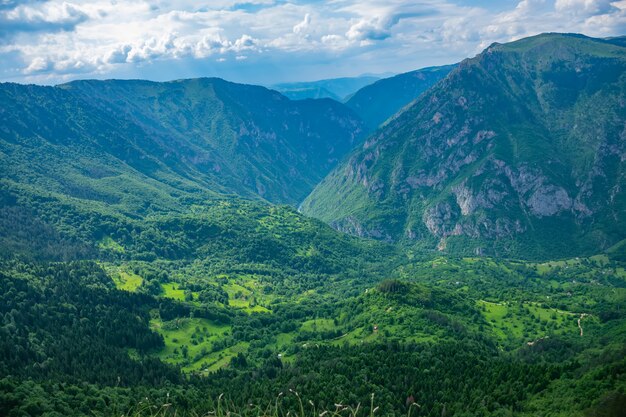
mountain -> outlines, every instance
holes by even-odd
[[[261,198],[278,203],[296,204],[304,198],[321,178],[358,142],[362,128],[359,118],[343,105],[328,99],[293,102],[276,92],[262,87],[236,84],[219,79],[194,79],[160,83],[134,80],[78,81],[55,87],[26,86],[15,84],[0,84],[0,100],[3,110],[0,116],[0,150],[3,158],[2,179],[33,184],[77,197],[112,203],[121,199],[135,200],[137,204],[171,205],[173,194],[211,192],[236,194],[250,198]]]
[[[274,91],[212,79],[157,83],[138,81],[83,81],[55,87],[0,84],[0,416],[203,416],[208,415],[303,416],[594,416],[621,417],[626,406],[626,239],[595,256],[543,261],[442,255],[421,250],[410,236],[398,239],[416,244],[410,247],[347,235],[280,202],[295,201],[359,139],[360,120],[349,108],[331,100],[291,101]],[[592,197],[620,178],[621,156],[607,165],[603,151],[615,156],[623,134],[622,48],[607,42],[563,36],[564,47],[549,46],[555,39],[532,39],[491,49],[496,51],[463,64],[350,155],[376,151],[359,165],[365,183],[391,167],[391,178],[418,171],[433,166],[446,188],[418,187],[385,202],[385,176],[377,188],[333,202],[332,208],[387,216],[379,227],[393,227],[410,199],[430,198],[429,204],[454,204],[458,185],[478,194],[471,216],[515,215],[509,187],[490,192],[474,185],[505,180],[493,166],[514,172],[533,161],[522,180],[529,182],[537,169],[553,169],[540,178],[556,188],[564,168],[556,162],[579,155],[578,170],[590,165],[600,178],[589,191]],[[549,132],[571,122],[567,106],[555,107],[554,95],[577,103],[576,121],[588,142],[572,151],[579,130],[559,137]],[[489,163],[465,157],[459,169],[443,168],[467,151],[480,153]],[[606,205],[620,220],[620,189]],[[436,245],[425,224],[420,246]],[[451,252],[463,237],[459,235],[443,238]],[[546,111],[525,96],[537,90]],[[545,136],[513,136],[539,127]],[[462,131],[439,144],[447,131],[462,125]],[[503,204],[497,208],[482,204],[495,195]],[[558,58],[575,66],[571,76],[559,64]],[[528,83],[517,68],[534,72]],[[486,245],[489,235],[468,243]],[[366,170],[394,156],[373,173]],[[561,91],[558,81],[577,88]],[[590,162],[583,150],[598,156]],[[489,121],[493,134],[480,126]],[[621,223],[611,223],[617,236]]]
[[[354,93],[361,88],[380,79],[374,76],[364,76],[360,77],[347,77],[307,82],[282,83],[270,86],[292,100],[300,100],[308,98],[318,99],[321,98],[331,98],[340,102]]]
[[[405,73],[379,80],[360,89],[346,101],[346,105],[351,108],[362,118],[369,129],[374,130],[381,124],[415,99],[437,82],[445,77],[456,66],[449,65],[437,67],[431,67]]]
[[[323,181],[302,204],[301,212],[328,221],[337,228],[359,235],[411,243],[456,253],[478,253],[525,257],[555,257],[600,251],[623,239],[626,234],[626,130],[626,49],[618,42],[566,34],[545,34],[502,45],[494,44],[474,58],[465,60],[444,79],[372,135]]]
[[[314,186],[359,139],[361,124],[357,116],[341,104],[328,99],[293,102],[276,92],[262,87],[234,84],[218,79],[199,79],[160,83],[141,81],[79,81],[56,87],[10,84],[0,84],[0,214],[0,245],[8,253],[43,259],[71,259],[95,256],[112,241],[143,258],[152,257],[162,249],[173,256],[192,253],[163,235],[163,227],[146,227],[146,218],[188,215],[222,200],[237,197],[254,200],[293,204],[300,202]],[[151,241],[136,245],[139,231],[154,235]]]
[[[325,98],[329,98],[339,102],[343,101],[341,97],[324,87],[311,83],[293,83],[295,84],[280,85],[271,87],[292,100],[316,99]]]

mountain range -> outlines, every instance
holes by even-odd
[[[363,129],[361,120],[344,106],[331,100],[291,101],[276,92],[262,87],[234,84],[218,79],[198,79],[163,83],[140,81],[79,81],[55,87],[24,86],[15,84],[1,84],[0,92],[3,109],[1,122],[3,128],[1,148],[5,157],[3,179],[26,183],[24,175],[37,175],[48,191],[55,190],[72,196],[114,202],[125,196],[132,199],[135,192],[123,192],[134,183],[141,189],[138,193],[154,193],[153,203],[164,204],[169,199],[155,196],[161,192],[215,192],[262,198],[272,202],[294,204],[302,200],[316,184],[361,138]],[[124,181],[128,187],[101,188]]]
[[[565,34],[545,34],[502,45],[493,44],[476,57],[463,61],[444,79],[436,84],[370,136],[308,196],[301,207],[303,213],[317,217],[346,232],[392,241],[414,242],[421,246],[454,252],[528,257],[569,256],[606,250],[623,239],[626,233],[625,213],[626,195],[625,191],[626,49],[620,40],[605,40]]]
[[[3,188],[33,195],[52,193],[133,216],[173,211],[184,212],[189,202],[226,195],[296,206],[306,215],[317,217],[343,232],[449,252],[531,257],[567,256],[607,250],[626,236],[624,180],[624,92],[626,51],[620,38],[605,40],[565,34],[546,34],[503,45],[494,44],[477,56],[454,66],[426,68],[377,81],[358,90],[344,105],[332,99],[290,100],[276,91],[209,78],[158,83],[138,80],[78,81],[53,87],[1,84],[0,91],[2,134],[0,138]]]
[[[348,107],[331,99],[291,100],[277,92],[263,87],[231,83],[220,79],[205,78],[160,83],[138,80],[76,81],[54,87],[5,83],[0,85],[0,127],[1,188],[4,202],[0,237],[9,252],[55,254],[86,253],[104,237],[102,231],[85,235],[79,233],[67,214],[79,210],[73,218],[90,218],[92,223],[102,222],[102,216],[113,216],[116,220],[175,213],[187,213],[191,206],[226,197],[250,199],[265,203],[298,205],[335,165],[365,137],[367,129],[360,117]],[[44,246],[32,251],[30,235],[45,235]],[[60,211],[65,214],[51,218],[50,213]]]
[[[600,39],[570,34],[545,34],[505,44],[495,44],[459,64],[421,69],[381,80],[336,80],[333,98],[302,98],[329,94],[331,84],[307,85],[294,94],[212,78],[156,82],[141,80],[82,80],[56,86],[0,84],[0,416],[331,416],[501,416],[622,417],[626,408],[626,49],[624,38]]]
[[[274,89],[292,100],[300,100],[310,98],[314,99],[325,98],[330,98],[341,102],[347,99],[357,91],[380,79],[378,76],[362,76],[360,77],[346,77],[306,82],[301,82],[283,83],[272,85],[270,88]]]

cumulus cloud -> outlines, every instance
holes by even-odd
[[[618,11],[618,8],[613,5],[614,0],[556,0],[555,7],[557,11],[577,14],[592,15],[605,14]]]
[[[374,19],[370,20],[361,20],[350,27],[350,28],[346,34],[346,37],[351,40],[363,41],[376,40],[383,40],[391,36],[390,29],[392,25],[380,19]]]
[[[308,12],[302,21],[295,25],[292,29],[293,33],[298,34],[306,32],[309,27],[311,23],[311,16]]]
[[[32,74],[34,73],[43,72],[48,70],[53,66],[50,62],[45,59],[40,57],[35,57],[24,71],[28,74]]]
[[[420,11],[411,11],[405,7],[403,7],[384,13],[380,16],[362,18],[350,27],[345,36],[350,40],[365,42],[384,40],[392,36],[391,29],[399,23],[401,19],[407,19],[419,17],[423,17],[437,13],[433,10],[429,9],[422,9],[423,6],[420,5]]]
[[[259,41],[250,36],[251,35],[244,34],[232,44],[232,50],[239,52],[249,50],[253,50],[257,48]]]
[[[194,49],[194,56],[198,58],[204,58],[214,54],[224,53],[229,49],[230,43],[219,34],[221,33],[213,33],[215,34],[205,35],[195,44]]]
[[[120,45],[116,47],[104,55],[104,62],[110,64],[118,64],[127,62],[129,53],[132,49],[132,45],[124,44],[125,45]]]
[[[519,0],[515,3],[502,2],[496,10],[479,6],[485,1],[473,1],[471,7],[455,0],[358,0],[331,1],[215,0],[200,7],[192,0],[174,0],[150,2],[146,0],[89,0],[73,3],[67,0],[0,0],[0,55],[12,61],[3,63],[0,77],[20,81],[50,82],[63,81],[74,76],[114,76],[119,73],[129,76],[146,77],[148,67],[168,78],[215,74],[221,68],[229,68],[229,74],[260,74],[260,64],[272,69],[269,75],[305,78],[309,77],[354,75],[364,72],[406,71],[423,66],[454,62],[476,53],[493,41],[504,42],[546,31],[582,32],[591,36],[613,36],[626,34],[626,0]]]
[[[626,1],[597,0],[556,0],[555,6],[555,10],[563,16],[568,16],[568,20],[574,21],[581,27],[581,31],[586,32],[594,31],[600,36],[607,36],[619,34],[623,35],[626,34]]]
[[[0,11],[0,36],[6,37],[17,34],[21,32],[52,32],[61,30],[68,31],[72,30],[79,24],[88,20],[89,16],[76,5],[69,3],[50,3],[18,5],[12,8],[9,7],[10,3],[6,3],[6,9]]]

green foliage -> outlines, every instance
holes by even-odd
[[[142,383],[159,384],[165,380],[180,382],[180,376],[175,370],[146,355],[148,351],[164,346],[162,338],[149,330],[147,309],[155,304],[153,299],[140,295],[115,290],[113,283],[103,270],[89,262],[65,264],[27,265],[16,263],[3,264],[0,279],[2,289],[0,307],[1,324],[0,329],[1,374],[28,378],[67,381],[84,381],[109,385],[125,385]],[[140,361],[132,360],[126,352],[131,348],[143,354]]]
[[[621,148],[626,111],[621,102],[626,86],[626,48],[617,44],[577,35],[546,34],[503,45],[492,45],[476,57],[464,61],[443,80],[432,87],[373,134],[321,182],[301,205],[303,213],[322,219],[338,229],[362,236],[404,243],[422,249],[437,249],[453,254],[545,259],[597,254],[625,238],[626,224],[620,215],[626,208],[624,161],[606,149]]]
[[[355,93],[346,101],[346,105],[355,111],[365,123],[369,130],[373,131],[408,104],[415,100],[423,93],[439,81],[447,76],[450,71],[456,66],[448,65],[446,66],[426,68],[401,74],[374,82],[362,88]]]
[[[459,184],[483,187],[490,175],[475,169],[492,157],[543,165],[545,156],[555,159],[549,180],[572,181],[559,169],[563,157],[579,172],[592,164],[594,137],[583,148],[576,145],[578,137],[557,138],[567,151],[560,157],[545,140],[555,132],[524,122],[522,108],[502,106],[504,131],[515,135],[508,140],[497,140],[486,156],[457,171],[459,176],[439,188],[421,190],[430,202],[388,193],[375,182],[402,161],[404,167],[427,169],[403,150],[396,159],[380,158],[375,177],[362,177],[375,191],[342,183],[345,198],[335,203],[352,216],[343,229],[390,240],[411,224],[407,241],[422,236],[419,245],[400,246],[348,236],[287,206],[272,205],[259,198],[296,203],[358,136],[341,136],[360,127],[337,103],[308,100],[296,104],[269,90],[204,79],[159,84],[139,81],[81,82],[55,87],[0,85],[0,154],[2,170],[0,203],[0,415],[266,416],[310,415],[355,416],[433,416],[616,416],[623,408],[626,385],[626,270],[619,241],[604,255],[556,260],[564,242],[591,252],[603,238],[609,243],[623,239],[620,216],[613,216],[612,232],[602,229],[609,221],[600,215],[587,243],[576,240],[557,242],[532,237],[496,239],[490,248],[477,236],[432,237],[413,215],[438,204],[456,204],[452,195]],[[563,42],[565,54],[575,51],[595,57],[579,78],[556,64],[535,62],[541,95],[562,123],[572,122],[560,107],[581,104],[575,93],[583,83],[585,100],[604,88],[588,68],[601,69],[601,76],[613,80],[622,55],[615,43],[555,34],[497,47],[462,66],[390,124],[431,108],[423,102],[433,91],[461,98],[449,90],[461,72],[471,78],[468,91],[481,85],[498,106],[527,92],[523,77],[505,81],[511,91],[497,92],[504,80],[483,83],[486,69],[533,56],[553,38]],[[551,255],[539,262],[482,257],[437,256],[422,249],[436,243],[460,254],[485,247],[499,254]],[[544,217],[528,223],[555,239],[574,239],[586,223],[558,223]],[[380,228],[364,230],[355,218],[365,211]],[[399,136],[387,141],[381,155],[403,147]],[[610,102],[599,104],[592,116],[611,114]],[[493,210],[518,215],[519,207],[504,204]],[[607,182],[621,171],[615,160],[608,168]],[[299,128],[315,136],[316,145],[303,140]],[[381,191],[373,206],[368,193]],[[585,122],[582,103],[575,116]],[[615,192],[615,207],[621,207],[621,194]],[[442,217],[462,213],[458,206]],[[609,184],[593,183],[602,193]],[[356,172],[370,166],[369,156]],[[457,121],[465,110],[453,109]],[[434,226],[450,231],[446,222]]]

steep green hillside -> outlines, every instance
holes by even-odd
[[[139,81],[80,81],[60,86],[91,106],[107,113],[113,112],[139,127],[165,149],[159,149],[157,155],[179,163],[194,174],[187,175],[194,177],[198,174],[236,194],[256,194],[272,202],[293,204],[298,203],[341,158],[358,143],[361,131],[361,123],[356,116],[340,104],[330,100],[309,100],[294,102],[275,92],[262,87],[230,83],[220,79],[197,79],[158,83]]]
[[[446,78],[373,135],[319,185],[302,205],[302,212],[327,221],[339,229],[360,235],[390,240],[399,240],[458,253],[488,253],[507,256],[546,258],[596,252],[610,247],[626,236],[625,154],[624,124],[626,119],[626,48],[611,42],[577,35],[546,34],[503,45],[494,44],[476,57],[463,62]]]
[[[260,87],[234,84],[218,79],[198,79],[161,83],[142,81],[80,81],[57,87],[24,86],[15,84],[0,84],[0,100],[3,110],[0,116],[0,151],[3,179],[42,187],[47,191],[57,191],[80,198],[115,204],[121,199],[171,208],[180,195],[212,192],[232,193],[248,197],[260,197],[274,202],[294,204],[300,201],[329,170],[357,143],[361,129],[359,119],[340,104],[330,100],[312,100],[293,102],[273,91]]]
[[[441,79],[445,78],[454,67],[453,65],[426,68],[397,75],[392,77],[379,80],[360,89],[346,101],[346,105],[355,111],[362,119],[370,130],[373,130],[418,97]]]
[[[57,87],[10,84],[0,84],[0,213],[0,241],[7,257],[13,252],[35,257],[67,259],[94,255],[94,244],[116,231],[109,225],[137,223],[140,217],[188,213],[194,204],[202,206],[214,204],[216,198],[234,194],[245,198],[293,204],[299,202],[330,169],[359,139],[362,124],[351,111],[331,100],[309,100],[293,102],[273,91],[260,87],[234,84],[218,79],[200,79],[160,83],[141,81],[80,81]]]
[[[622,417],[626,402],[626,241],[623,237],[623,208],[624,50],[619,44],[580,37],[549,35],[498,46],[466,62],[381,129],[317,190],[304,206],[322,217],[341,215],[338,225],[363,235],[409,241],[409,247],[348,235],[276,201],[295,203],[358,139],[360,123],[352,111],[331,100],[290,101],[272,90],[209,79],[156,83],[140,81],[81,81],[54,88],[0,84],[0,416],[321,416],[497,416]],[[555,256],[548,261],[456,256],[427,253],[437,244],[452,251],[487,251],[531,257]],[[606,248],[606,255],[564,258],[561,254]]]

